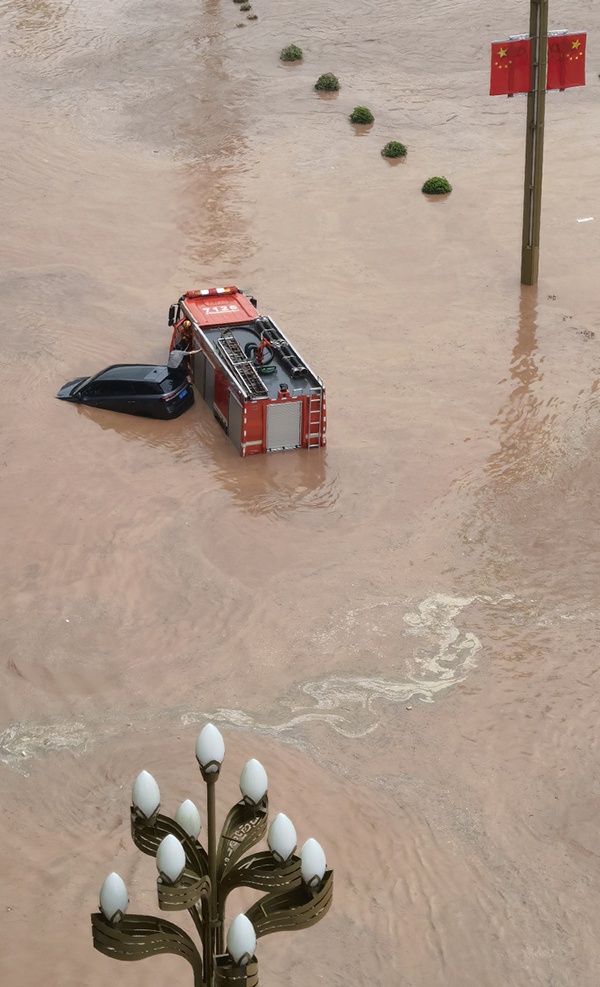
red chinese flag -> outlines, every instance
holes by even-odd
[[[516,93],[529,93],[531,86],[531,42],[529,38],[524,40],[497,42],[492,43],[491,50],[491,62],[490,95],[512,95]]]
[[[548,37],[548,46],[547,90],[558,89],[563,90],[570,87],[581,86],[585,85],[585,65],[586,33]]]

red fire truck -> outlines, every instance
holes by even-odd
[[[326,442],[326,408],[324,383],[309,368],[271,318],[259,315],[255,301],[235,286],[188,291],[169,309],[169,326],[174,328],[170,347],[198,352],[189,357],[190,371],[195,386],[242,456],[292,449],[322,447]]]

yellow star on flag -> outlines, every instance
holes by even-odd
[[[580,42],[579,40],[576,40],[572,42],[572,47],[573,49],[577,49],[579,48],[581,43]]]
[[[501,47],[499,50],[499,54],[498,52],[500,58],[508,56],[507,55],[507,49],[505,49]]]

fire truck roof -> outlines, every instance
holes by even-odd
[[[187,309],[200,327],[226,325],[241,323],[252,321],[258,316],[258,312],[249,299],[235,286],[221,288],[212,288],[186,292],[182,299]]]

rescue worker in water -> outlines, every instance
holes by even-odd
[[[191,356],[200,352],[200,349],[190,350],[189,347],[193,341],[193,332],[190,320],[184,320],[180,328],[180,338],[169,355],[167,365],[170,369],[180,367],[184,360],[186,360]],[[186,364],[189,370],[189,363]]]

